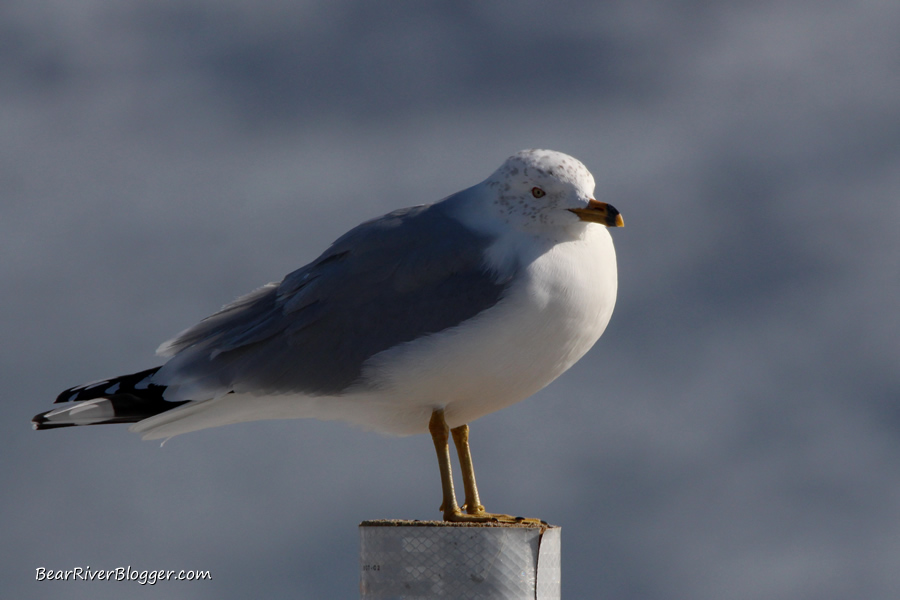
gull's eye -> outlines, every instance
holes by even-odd
[[[540,198],[544,196],[546,194],[544,190],[539,187],[534,187],[531,191],[532,195],[536,198]]]

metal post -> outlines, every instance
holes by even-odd
[[[520,599],[524,598],[546,600],[560,598],[560,567],[561,527],[526,524],[480,524],[421,521],[379,520],[360,523],[360,597],[365,600],[448,598]]]

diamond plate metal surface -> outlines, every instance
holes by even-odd
[[[546,600],[560,597],[560,528],[547,528],[542,536],[540,527],[508,527],[460,526],[438,522],[431,525],[372,525],[367,521],[360,526],[360,582],[361,598],[369,600],[443,598],[474,599],[506,599],[539,598]]]

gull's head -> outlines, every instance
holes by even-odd
[[[538,233],[564,230],[579,231],[587,223],[599,223],[610,227],[623,225],[623,221],[617,210],[608,204],[596,201],[593,197],[595,184],[593,176],[581,162],[571,156],[551,150],[530,149],[518,152],[512,156],[484,182],[497,216],[511,226],[521,230]]]

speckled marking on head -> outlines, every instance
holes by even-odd
[[[556,151],[533,149],[519,152],[509,158],[487,181],[488,186],[496,190],[495,204],[501,208],[500,215],[507,223],[517,222],[528,228],[528,222],[551,226],[563,219],[571,220],[570,213],[563,213],[559,209],[572,208],[583,205],[592,197],[594,186],[593,177],[585,166],[575,158]],[[540,198],[533,198],[531,191],[534,187],[539,187],[547,194]]]

